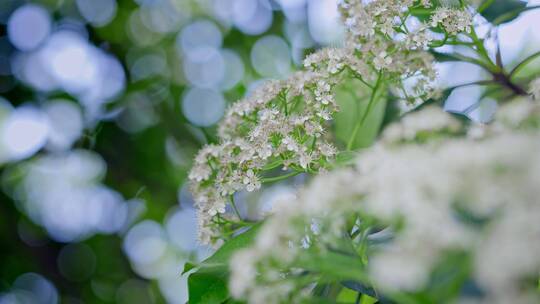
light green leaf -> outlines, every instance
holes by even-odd
[[[336,301],[340,303],[351,303],[349,304],[355,303],[356,299],[358,295],[358,292],[352,290],[347,288],[343,288],[340,293],[339,293],[337,298]]]
[[[336,100],[341,110],[335,115],[335,127],[336,137],[341,141],[347,145],[352,134],[353,134],[356,123],[360,120],[368,108],[370,98],[371,90],[358,80],[352,79],[347,82],[338,88],[336,92]],[[384,116],[386,104],[386,97],[385,88],[378,89],[383,93],[378,95],[358,133],[356,133],[352,147],[354,149],[368,147],[372,144],[378,134]]]
[[[365,272],[365,266],[361,261],[360,257],[348,255],[331,251],[327,251],[322,254],[320,253],[304,254],[298,262],[298,266],[312,272],[316,272],[322,274],[326,277],[338,280],[349,280],[367,281],[367,275]]]

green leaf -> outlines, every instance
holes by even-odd
[[[197,267],[198,266],[190,262],[186,262],[184,265],[184,267],[182,273],[181,273],[182,275]]]
[[[197,267],[197,271],[189,275],[188,280],[189,304],[205,303],[204,304],[222,303],[228,299],[229,295],[227,287],[228,270],[228,264],[231,257],[236,251],[245,248],[251,244],[258,231],[262,224],[261,221],[250,228],[250,229],[236,236],[224,244],[210,257],[198,265],[186,263],[183,274]]]
[[[263,222],[259,222],[251,227],[250,229],[238,235],[224,244],[211,256],[201,263],[201,267],[216,267],[223,266],[228,267],[228,262],[232,255],[237,251],[244,248],[248,247],[252,242],[261,226]]]
[[[340,151],[336,156],[333,165],[333,167],[337,167],[346,166],[352,164],[353,164],[355,159],[358,154],[356,151]]]
[[[355,303],[356,299],[359,293],[351,289],[345,288],[343,288],[339,294],[336,300],[337,302],[342,303]]]
[[[497,25],[512,21],[520,15],[524,11],[528,9],[526,7],[527,3],[519,0],[486,0],[480,8],[484,10],[481,13],[481,15],[493,24]]]
[[[450,54],[442,53],[434,51],[431,51],[431,53],[434,57],[436,61],[441,62],[449,62],[456,61],[460,61],[462,60]]]
[[[298,262],[298,266],[312,272],[316,272],[322,274],[326,277],[338,280],[349,280],[367,281],[367,275],[365,272],[365,266],[359,257],[331,251],[326,251],[322,253],[313,253],[309,254],[306,252]]]
[[[226,304],[245,304],[245,302],[243,301],[236,300],[234,299],[230,298],[225,302],[223,303]]]
[[[336,100],[341,110],[335,116],[335,131],[337,139],[347,144],[353,132],[357,121],[361,119],[368,107],[371,90],[359,80],[351,79],[345,83],[336,90]],[[372,144],[378,134],[384,115],[386,104],[386,94],[379,94],[379,97],[375,100],[373,105],[361,128],[355,137],[354,142],[353,149],[368,147]]]
[[[362,295],[361,302],[360,304],[371,304],[378,303],[378,300],[375,298],[371,297],[367,295]]]
[[[226,279],[227,273],[221,273],[206,272],[202,271],[191,274],[188,279],[189,301],[190,304],[220,304],[229,298]]]

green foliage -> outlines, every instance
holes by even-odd
[[[341,84],[336,91],[336,100],[341,110],[335,116],[335,134],[338,140],[347,145],[353,136],[351,150],[368,147],[372,144],[378,134],[381,125],[383,120],[386,106],[386,93],[384,89],[380,89],[373,100],[370,99],[372,91],[359,80],[355,79],[351,79]],[[355,126],[363,119],[361,126],[355,135]]]
[[[527,10],[526,6],[526,2],[518,0],[485,0],[479,8],[483,17],[494,24],[497,25],[505,23],[510,22],[519,16],[523,12]]]
[[[227,287],[228,269],[229,260],[235,252],[250,245],[257,234],[263,222],[259,222],[246,231],[240,234],[223,244],[214,254],[198,265],[186,263],[183,273],[196,269],[195,272],[191,273],[188,278],[189,304],[207,304],[222,303],[230,298]]]
[[[219,304],[224,302],[228,298],[227,281],[226,283],[227,272],[206,271],[205,269],[201,269],[198,271],[190,275],[188,279],[189,302],[193,304],[201,303],[210,304]]]

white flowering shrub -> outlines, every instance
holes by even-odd
[[[540,191],[540,128],[539,83],[537,76],[515,77],[540,54],[533,54],[510,71],[502,65],[499,50],[491,54],[486,45],[491,36],[477,34],[478,24],[494,26],[513,19],[524,7],[518,3],[516,13],[498,15],[490,12],[501,1],[344,0],[338,5],[347,33],[343,47],[322,49],[305,58],[304,69],[284,80],[268,81],[231,106],[219,127],[218,142],[206,146],[197,155],[189,175],[198,213],[200,242],[219,248],[214,255],[200,265],[186,265],[185,272],[189,271],[190,303],[231,303],[236,300],[251,303],[439,303],[451,302],[514,303],[534,303],[539,300],[538,283],[540,268]],[[448,60],[468,62],[482,67],[493,78],[476,84],[486,85],[502,105],[492,124],[485,125],[474,124],[460,116],[446,113],[439,106],[453,88],[437,88],[435,63]],[[235,194],[242,191],[255,192],[266,184],[284,180],[300,173],[311,179],[294,197],[282,200],[266,218],[259,221],[243,216],[235,204]],[[344,122],[341,96],[344,90],[352,94],[361,111]],[[391,105],[404,104],[410,111],[395,115]],[[374,130],[377,139],[363,139]]]
[[[540,133],[538,128],[540,104],[519,120],[518,129],[510,129],[503,122],[490,126],[490,133],[480,138],[433,139],[422,143],[407,136],[397,141],[376,143],[371,149],[360,154],[353,166],[318,176],[292,201],[284,201],[273,216],[262,227],[253,245],[238,252],[232,259],[230,288],[234,296],[248,299],[248,303],[285,303],[311,298],[312,283],[318,282],[322,274],[338,276],[358,282],[347,286],[362,285],[366,294],[377,297],[381,295],[396,303],[421,303],[423,297],[433,303],[445,302],[447,294],[437,294],[437,276],[446,276],[444,284],[457,284],[476,289],[463,295],[485,303],[535,303],[538,299],[537,286],[540,263],[540,247],[537,241],[540,236],[540,208],[538,184],[540,176]],[[427,109],[408,117],[421,121],[432,115],[435,109]],[[510,106],[527,108],[530,100],[516,102]],[[441,117],[449,128],[456,122],[450,117]],[[442,132],[438,121],[431,132]],[[501,114],[510,110],[503,107]]]

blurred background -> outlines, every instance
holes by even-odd
[[[344,37],[334,0],[0,0],[0,304],[19,303],[186,303],[186,280],[180,274],[185,261],[196,262],[211,254],[211,249],[197,245],[195,211],[185,180],[194,154],[203,144],[215,141],[215,126],[230,103],[244,96],[267,78],[282,79],[298,68],[305,55],[322,46],[338,46]],[[504,62],[510,65],[540,49],[539,14],[531,11],[499,28]],[[276,184],[254,194],[238,193],[237,201],[244,216],[257,217],[267,211],[279,196],[290,195],[303,180],[301,176],[291,182]],[[447,101],[446,108],[457,112],[468,108],[472,119],[488,122],[498,104],[493,100],[482,99],[482,87],[470,86],[454,92]],[[442,87],[484,79],[488,76],[470,64],[444,64],[439,65]]]

